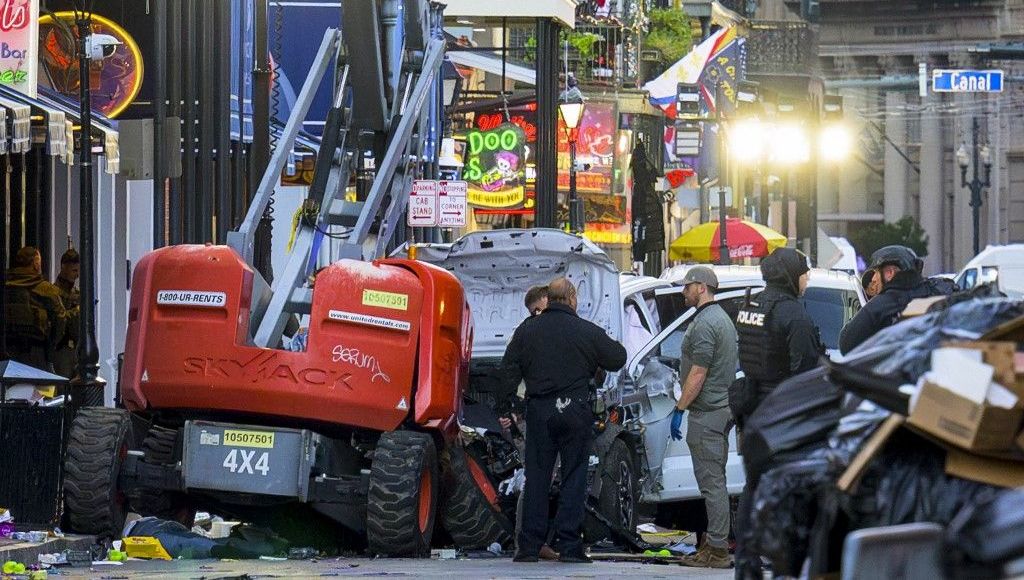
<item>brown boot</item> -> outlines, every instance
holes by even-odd
[[[559,558],[559,554],[546,544],[545,544],[540,548],[538,556],[540,560],[553,561],[557,561]]]
[[[711,568],[732,568],[732,563],[728,548],[724,547],[713,547],[705,543],[696,553],[682,557],[681,565],[692,567]]]

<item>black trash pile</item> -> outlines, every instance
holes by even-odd
[[[949,577],[1004,578],[1024,571],[1024,488],[1024,457],[1024,434],[1019,435],[1024,408],[1024,303],[1005,298],[973,298],[933,306],[929,313],[906,320],[883,331],[845,358],[782,383],[760,406],[743,431],[747,463],[764,469],[751,506],[751,527],[739,531],[752,549],[771,561],[773,574],[786,576],[819,575],[840,572],[847,537],[851,531],[922,522],[938,523],[945,531],[936,553],[943,556],[935,565]],[[976,368],[991,368],[991,386],[977,401],[959,390],[963,382],[988,380],[974,371],[962,382],[953,375]],[[900,557],[898,539],[890,542],[894,561]],[[935,371],[949,368],[954,372],[939,376]],[[961,355],[972,360],[959,365]]]

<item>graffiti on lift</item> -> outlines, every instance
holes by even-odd
[[[382,369],[379,362],[375,356],[363,353],[357,348],[346,347],[343,345],[336,345],[332,352],[332,358],[333,362],[342,362],[353,366],[357,368],[369,370],[371,373],[371,383],[381,379],[386,383],[390,383],[391,379]]]

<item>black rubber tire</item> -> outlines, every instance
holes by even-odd
[[[437,509],[438,488],[440,484],[437,452],[433,439],[427,434],[408,431],[382,433],[373,455],[367,501],[367,541],[370,554],[394,557],[420,557],[429,556]],[[422,501],[428,501],[425,522],[421,517],[421,497],[424,492],[424,478],[429,478],[429,496]]]
[[[624,441],[616,438],[600,466],[601,483],[601,492],[597,502],[597,510],[610,521],[619,523],[626,531],[635,532],[638,521],[637,504],[637,497],[639,486],[633,455]],[[591,543],[612,538],[611,530],[588,513],[584,522],[584,541]]]
[[[70,427],[65,464],[64,491],[65,509],[72,531],[96,535],[103,538],[120,538],[128,509],[128,501],[118,487],[118,479],[123,462],[128,450],[132,448],[132,432],[130,415],[126,410],[100,407],[86,407],[79,410]]]
[[[497,542],[504,547],[510,543],[514,534],[514,524],[504,515],[499,505],[495,505],[474,478],[468,463],[473,458],[468,458],[465,450],[460,444],[454,444],[446,450],[442,458],[443,473],[445,481],[445,495],[442,505],[442,525],[449,534],[456,546],[464,550],[479,550],[486,549],[493,543]],[[497,488],[489,479],[493,491]],[[483,477],[487,477],[486,472],[481,472]]]
[[[184,493],[164,490],[141,488],[133,493],[130,502],[133,510],[143,516],[152,516],[180,523],[190,530],[194,522],[196,508],[192,506]],[[142,450],[145,454],[144,459],[146,463],[157,465],[176,464],[175,450],[178,434],[178,430],[152,425],[148,431],[142,443]]]

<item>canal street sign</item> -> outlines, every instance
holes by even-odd
[[[966,70],[934,69],[932,73],[932,91],[937,92],[955,92],[964,93],[987,92],[1003,92],[1003,70]]]

